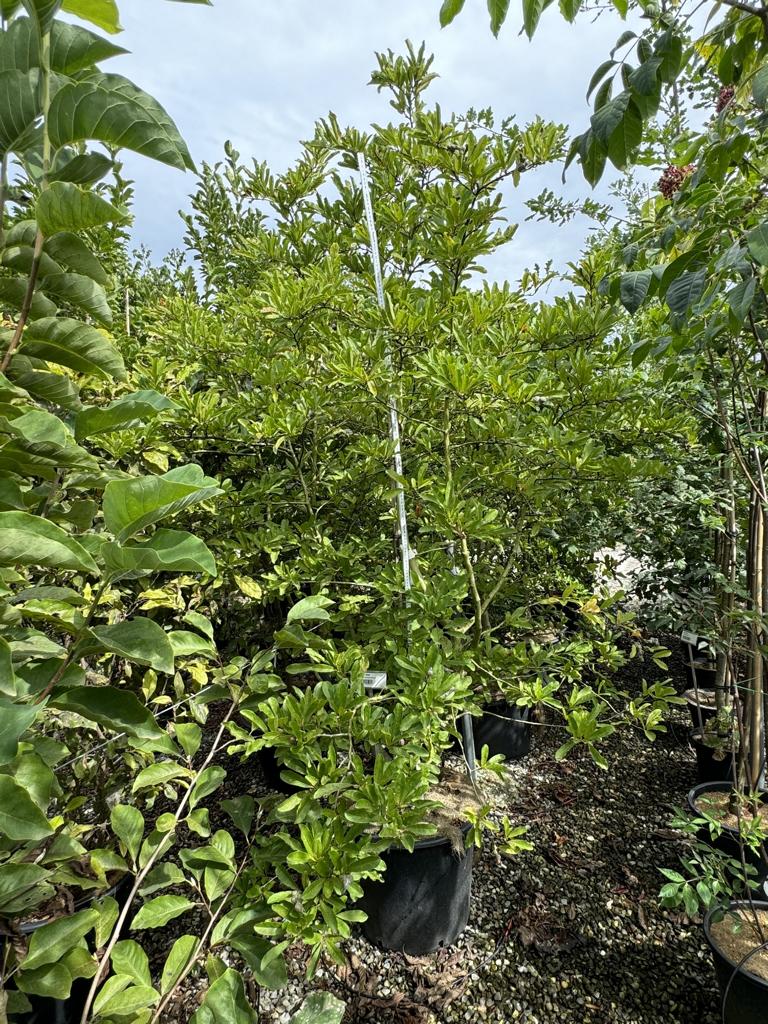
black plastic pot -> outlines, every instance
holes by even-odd
[[[724,1024],[768,1024],[768,982],[749,971],[749,961],[743,967],[731,961],[717,946],[711,934],[711,919],[716,910],[712,909],[706,916],[704,922],[704,932],[712,952],[721,997],[720,1008]],[[759,910],[768,912],[768,903],[754,902],[753,906]],[[748,902],[738,902],[731,905],[732,910],[749,907]]]
[[[729,783],[734,777],[734,756],[732,752],[720,758],[715,755],[721,753],[705,743],[702,738],[700,730],[694,729],[689,734],[689,741],[695,750],[697,762],[697,776],[700,784],[719,782]]]
[[[724,824],[722,834],[714,840],[710,837],[709,829],[704,826],[696,837],[702,841],[709,844],[729,856],[740,859],[741,855],[738,833],[737,829]],[[730,792],[733,787],[732,781],[722,782],[715,781],[700,784],[689,791],[687,799],[689,808],[693,814],[700,816],[701,812],[696,803],[708,793],[719,792]],[[756,880],[761,883],[768,878],[768,866],[758,854],[745,847],[744,852],[745,862],[756,869]],[[768,799],[768,795],[764,794],[760,797],[764,801]]]
[[[692,688],[684,694],[694,729],[699,729],[716,715],[717,711],[714,702],[709,703],[706,698],[714,698],[715,691],[711,689],[705,689],[699,686],[698,693],[704,702],[696,701],[696,692]]]
[[[299,792],[299,788],[283,780],[281,776],[281,771],[284,767],[277,759],[274,748],[270,747],[264,747],[256,755],[267,783],[272,789],[285,794],[291,794]]]
[[[73,982],[69,998],[62,1000],[30,994],[26,997],[31,1007],[30,1011],[8,1014],[8,1024],[79,1024],[91,985],[91,979],[80,978]],[[75,901],[74,912],[86,909],[98,900],[109,896],[114,897],[122,907],[131,887],[132,875],[126,875],[108,890],[93,894],[88,894]],[[44,920],[28,923],[21,923],[18,930],[21,935],[28,937],[52,920]],[[0,957],[5,937],[0,935]]]
[[[686,661],[685,666],[687,685],[690,688],[698,687],[700,689],[712,689],[715,687],[716,675],[716,669],[712,663],[702,660],[697,660],[693,663]]]
[[[487,745],[491,756],[501,754],[508,760],[519,760],[527,755],[531,748],[531,739],[530,708],[511,705],[504,700],[500,700],[487,705],[483,715],[478,719],[473,719],[473,729],[475,748],[479,756],[483,745]]]
[[[364,893],[358,905],[369,917],[361,927],[368,940],[384,949],[401,951],[411,955],[422,955],[453,944],[464,930],[469,918],[473,855],[473,849],[456,852],[447,838],[435,837],[417,843],[412,853],[400,848],[391,848],[382,855],[387,870],[382,882],[364,882]],[[469,825],[462,830],[462,841],[466,836]]]

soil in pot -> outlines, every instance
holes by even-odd
[[[486,706],[484,713],[480,718],[473,720],[473,730],[475,746],[477,753],[487,744],[491,756],[501,754],[509,761],[520,760],[530,752],[532,725],[530,719],[530,708],[511,705],[504,700],[498,700]]]
[[[744,902],[734,904],[722,920],[717,920],[713,911],[708,914],[704,923],[705,934],[712,950],[721,996],[722,1017],[725,1024],[766,1024],[768,1020],[768,944],[768,910],[768,903],[756,902],[751,905]]]
[[[697,762],[697,775],[699,783],[720,782],[730,782],[734,776],[734,762],[735,754],[731,751],[727,751],[707,743],[704,739],[701,730],[695,729],[689,733],[689,740],[695,751]]]
[[[439,799],[443,806],[436,816],[438,835],[418,842],[412,852],[393,847],[381,854],[387,869],[382,882],[364,882],[364,893],[358,905],[369,917],[361,926],[365,936],[376,945],[416,956],[423,955],[453,944],[462,933],[468,921],[470,908],[473,850],[464,847],[470,825],[460,820],[460,811],[467,806],[479,807],[479,802],[466,780],[454,773],[446,773],[439,790],[429,794],[430,798]]]
[[[720,821],[723,827],[723,833],[715,840],[711,839],[708,827],[703,827],[698,837],[704,842],[709,843],[728,855],[740,859],[741,853],[738,835],[738,819],[731,806],[732,782],[709,782],[695,787],[688,795],[688,804],[693,813],[699,815],[706,814]],[[754,877],[759,881],[768,878],[768,863],[757,853],[745,847],[744,854],[746,862],[754,867],[757,873]],[[768,798],[763,794],[757,809],[757,813],[765,830],[768,831]],[[743,813],[747,813],[746,806]]]

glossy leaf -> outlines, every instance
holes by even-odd
[[[119,15],[116,0],[63,0],[63,10],[95,25],[111,34],[115,34],[121,31],[122,27],[119,21]]]
[[[143,390],[123,396],[102,407],[92,407],[83,410],[75,419],[75,436],[79,440],[115,430],[137,425],[153,418],[161,412],[177,408],[175,404],[164,396],[153,390]]]
[[[242,978],[234,969],[227,969],[220,977],[216,979],[206,993],[203,1003],[190,1020],[190,1024],[255,1024],[257,1018],[247,999]]]
[[[124,224],[127,218],[125,212],[117,208],[97,194],[71,182],[63,181],[53,181],[38,197],[35,209],[36,220],[43,235],[50,236],[62,231],[77,232],[107,224]]]
[[[154,898],[143,905],[133,919],[131,926],[131,930],[141,930],[149,928],[157,928],[165,926],[168,922],[178,917],[195,906],[194,902],[185,897],[168,895]]]
[[[125,367],[121,355],[103,332],[92,326],[73,319],[47,317],[31,323],[24,335],[21,350],[25,355],[61,365],[80,372],[105,378],[113,377],[121,380],[125,378]]]
[[[138,943],[132,940],[122,940],[115,944],[111,957],[111,965],[115,974],[127,976],[137,985],[151,986],[152,982],[147,954]]]
[[[106,525],[120,544],[147,527],[194,504],[221,493],[217,480],[205,476],[202,470],[196,464],[176,468],[161,476],[141,477],[128,480],[110,482],[105,489],[103,510]]]
[[[138,809],[130,805],[119,804],[112,809],[110,818],[112,829],[127,851],[133,862],[137,860],[143,838],[145,825],[144,818]]]
[[[153,715],[133,693],[110,686],[75,686],[59,691],[55,691],[50,704],[60,710],[76,713],[109,729],[113,732],[123,732],[139,740],[158,744],[158,750],[168,746],[172,753],[173,748],[166,733],[159,727]]]
[[[42,840],[51,835],[53,831],[47,819],[24,788],[9,776],[0,774],[0,835],[12,840],[21,842]]]
[[[174,670],[174,653],[167,634],[156,622],[148,618],[136,617],[111,625],[93,627],[91,631],[93,635],[104,649],[138,664],[147,665],[156,671],[172,674]]]
[[[768,220],[749,232],[746,237],[747,246],[750,253],[755,260],[763,266],[768,266]]]
[[[197,950],[200,941],[193,935],[183,935],[175,941],[169,952],[163,967],[160,984],[160,990],[163,995],[170,991],[174,986],[183,972],[189,964]]]
[[[23,138],[39,113],[39,107],[35,76],[15,70],[0,71],[0,152],[5,153],[12,152]]]
[[[105,292],[102,286],[84,275],[68,272],[54,274],[46,274],[40,282],[48,295],[68,306],[73,306],[103,325],[108,326],[112,323],[112,312]]]
[[[13,761],[17,754],[20,739],[36,718],[41,709],[41,705],[15,704],[0,697],[0,765],[6,765]]]
[[[214,557],[204,542],[186,531],[158,529],[149,540],[142,544],[125,545],[109,544],[103,550],[104,560],[111,572],[124,578],[143,575],[154,572],[204,572],[214,577],[218,574]]]
[[[443,28],[451,23],[464,7],[465,0],[443,0],[440,12],[440,23]]]

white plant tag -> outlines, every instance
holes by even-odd
[[[364,673],[363,679],[365,688],[369,690],[379,691],[385,689],[387,684],[387,673],[382,671],[369,671]]]

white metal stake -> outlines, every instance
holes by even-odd
[[[365,213],[371,249],[375,286],[378,305],[383,310],[385,306],[385,300],[378,237],[371,198],[368,170],[365,157],[362,152],[357,155]],[[396,503],[399,525],[404,589],[407,593],[411,588],[410,548],[403,487],[398,478],[396,486]],[[393,393],[389,399],[390,437],[394,445],[394,469],[399,479],[403,474],[401,444],[397,401]],[[465,712],[461,717],[461,724],[464,752],[471,781],[475,784],[477,776],[476,758],[471,716]],[[385,349],[385,358],[388,368],[392,365],[389,349]]]
[[[358,161],[365,212],[369,236],[377,300],[380,309],[385,309],[385,300],[378,238],[371,199],[369,180],[366,160],[363,153],[358,153]],[[410,560],[410,547],[403,486],[398,478],[396,484],[396,505],[399,528],[404,589],[407,593],[412,587]],[[389,411],[390,437],[394,446],[393,466],[399,479],[403,476],[403,469],[397,398],[391,393],[388,403]],[[385,355],[387,366],[391,367],[391,356],[387,348]]]

